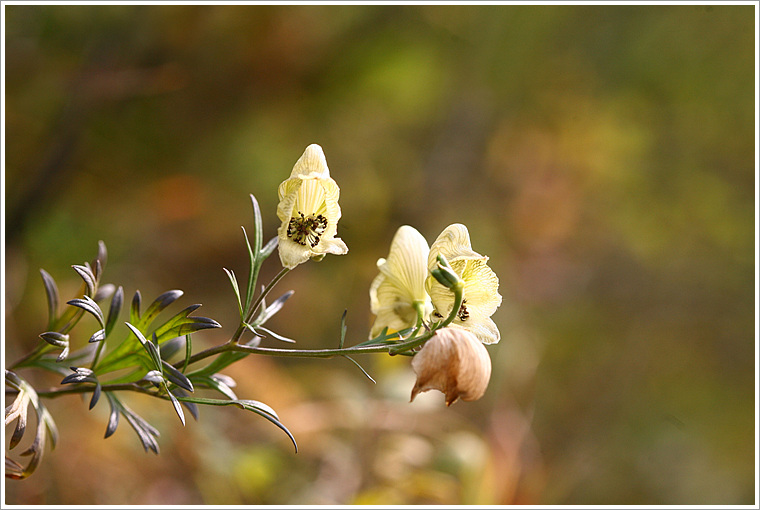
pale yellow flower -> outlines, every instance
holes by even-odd
[[[485,347],[474,334],[459,326],[451,326],[437,330],[434,336],[424,344],[422,348],[413,358],[412,367],[417,376],[416,382],[411,394],[412,401],[418,393],[433,389],[438,390],[445,394],[446,404],[450,405],[459,398],[465,401],[477,400],[483,396],[489,383],[492,367],[490,358]]]
[[[463,224],[452,224],[443,231],[431,246],[428,258],[428,267],[431,271],[437,267],[437,257],[440,253],[447,259],[451,267],[464,282],[464,299],[452,324],[460,326],[474,333],[481,342],[488,344],[497,343],[500,339],[499,330],[490,318],[500,305],[503,297],[498,293],[499,279],[487,264],[488,258],[472,250],[468,229]],[[448,317],[454,304],[454,293],[429,276],[426,282],[426,287],[435,308],[434,317]]]
[[[399,228],[393,238],[387,259],[380,258],[377,263],[380,272],[369,287],[371,311],[377,316],[371,329],[370,338],[375,338],[386,326],[392,331],[398,331],[416,325],[419,309],[425,319],[432,312],[432,305],[425,289],[425,281],[428,274],[427,263],[429,249],[426,239],[412,226],[404,225]]]
[[[313,144],[308,146],[294,166],[289,179],[281,183],[278,190],[279,200],[277,214],[282,223],[278,230],[279,243],[278,250],[283,267],[291,269],[313,257],[318,259],[326,254],[342,255],[349,251],[342,239],[336,237],[338,221],[342,214],[338,203],[340,188],[330,176],[324,153],[319,145]]]

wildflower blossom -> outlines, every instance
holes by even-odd
[[[278,230],[279,243],[278,250],[283,267],[291,269],[311,258],[320,258],[327,254],[343,255],[347,253],[348,249],[344,241],[336,237],[338,221],[342,214],[338,203],[340,188],[330,176],[323,150],[319,145],[313,144],[308,146],[294,166],[289,178],[280,184],[278,191],[280,201],[277,208],[277,214],[282,223]]]
[[[377,336],[385,326],[396,331],[414,326],[419,316],[425,319],[432,311],[431,301],[425,290],[425,282],[427,275],[427,260],[429,249],[427,242],[417,230],[405,224],[399,228],[393,238],[387,260],[383,258],[378,260],[377,265],[380,272],[370,286],[370,298],[371,312],[377,316],[370,332],[370,338]]]
[[[440,253],[446,258],[452,269],[464,282],[463,301],[452,323],[471,331],[482,342],[488,344],[497,343],[500,339],[499,330],[490,318],[500,305],[502,298],[498,291],[498,278],[487,264],[488,258],[472,250],[468,229],[463,224],[452,224],[441,233],[431,246],[428,258],[428,267],[432,272],[438,265],[437,257]],[[430,275],[425,284],[435,309],[434,317],[446,317],[451,313],[454,303],[454,294]]]

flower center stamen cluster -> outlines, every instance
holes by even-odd
[[[462,321],[466,321],[469,317],[469,313],[466,306],[466,299],[463,299],[460,307],[457,313],[457,317]]]
[[[319,243],[320,237],[325,231],[328,224],[327,220],[322,214],[305,216],[299,210],[300,217],[292,217],[289,222],[287,230],[287,236],[295,242],[304,246],[308,243],[313,249]]]

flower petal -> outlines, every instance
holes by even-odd
[[[469,234],[467,227],[462,224],[451,224],[445,229],[441,233],[431,246],[428,258],[428,268],[431,270],[436,267],[438,254],[443,254],[451,265],[456,261],[466,259],[483,259],[487,260],[487,258],[472,250]]]
[[[392,241],[388,258],[378,260],[379,275],[374,279],[370,288],[370,299],[371,311],[377,316],[370,332],[370,338],[374,338],[385,327],[397,331],[415,325],[418,316],[417,307],[422,306],[423,319],[432,312],[432,305],[425,291],[425,280],[427,276],[426,262],[429,249],[426,240],[417,230],[405,224],[397,230]]]
[[[311,144],[305,150],[303,154],[296,162],[291,173],[291,178],[324,177],[329,178],[330,175],[323,149],[317,144]]]
[[[294,242],[287,237],[287,234],[279,231],[287,230],[287,225],[285,224],[278,229],[279,237],[278,250],[282,266],[285,268],[291,269],[309,260],[313,254],[311,249],[307,246],[304,246]]]
[[[412,304],[407,298],[406,292],[395,285],[381,272],[375,278],[370,287],[370,301],[372,313],[377,315],[370,332],[369,338],[375,338],[386,326],[391,331],[398,331],[414,325],[417,317],[417,313]]]
[[[428,273],[426,262],[429,250],[427,242],[421,234],[414,228],[404,224],[398,229],[393,238],[386,263],[378,268],[400,288],[406,290],[410,303],[416,300],[423,301],[426,296],[425,283]]]
[[[480,321],[465,323],[460,323],[461,327],[473,333],[478,339],[478,340],[484,344],[494,344],[500,342],[500,333],[496,325],[493,320],[489,318],[486,318]]]
[[[498,293],[499,279],[490,267],[482,260],[470,260],[461,275],[465,285],[464,295],[471,310],[471,316],[476,320],[484,319],[493,315],[502,302],[502,296]]]

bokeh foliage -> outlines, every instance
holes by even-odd
[[[70,265],[86,259],[101,238],[109,245],[109,277],[150,295],[176,287],[224,326],[194,341],[211,345],[227,339],[238,312],[222,267],[243,270],[246,256],[239,228],[250,220],[248,193],[255,193],[263,210],[265,239],[276,232],[276,189],[308,143],[320,143],[342,192],[340,233],[351,252],[301,269],[280,285],[296,290],[275,328],[308,349],[335,345],[344,308],[351,339],[364,340],[371,322],[367,290],[397,226],[411,223],[431,241],[451,222],[467,224],[476,250],[489,255],[505,299],[494,319],[502,331],[502,343],[490,348],[495,371],[485,398],[445,409],[440,395],[426,394],[407,404],[413,378],[407,358],[361,359],[379,383],[374,387],[347,360],[275,360],[252,357],[230,370],[243,393],[271,404],[300,441],[297,456],[279,432],[231,409],[213,409],[181,429],[172,413],[136,398],[129,404],[164,432],[161,457],[146,456],[126,431],[103,440],[106,408],[87,411],[87,401],[72,396],[48,402],[62,437],[29,483],[6,481],[5,502],[21,504],[437,504],[751,504],[754,496],[754,231],[755,183],[754,6],[511,6],[358,6],[4,5],[5,36],[6,359],[15,359],[33,346],[44,327],[45,301],[37,270],[44,267],[63,286],[78,284]],[[272,262],[261,270],[266,282],[279,268]]]

